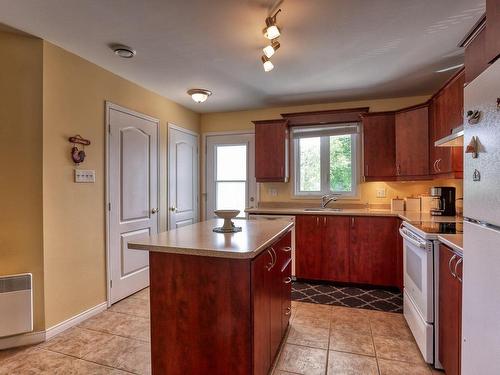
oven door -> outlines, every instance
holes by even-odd
[[[404,290],[411,298],[421,316],[426,323],[433,323],[434,319],[434,310],[433,295],[434,291],[433,278],[433,245],[432,241],[427,241],[423,239],[406,227],[401,226],[399,231],[403,239],[404,289]]]

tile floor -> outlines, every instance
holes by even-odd
[[[304,374],[339,375],[418,375],[431,375],[432,371],[424,362],[401,314],[390,313],[297,302],[293,302],[290,328],[273,371],[274,375]],[[66,331],[44,343],[29,347],[0,351],[0,375],[49,374],[53,375],[80,374],[104,375],[109,374],[150,374],[149,315],[149,291],[146,289],[114,305],[108,310]]]

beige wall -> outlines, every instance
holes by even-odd
[[[177,104],[138,86],[52,44],[44,41],[43,132],[44,154],[43,158],[44,218],[45,294],[46,326],[50,327],[106,300],[105,243],[105,130],[104,125],[106,100],[159,119],[161,123],[160,139],[161,171],[161,227],[166,228],[166,163],[167,121],[199,133],[199,115]],[[93,142],[86,148],[87,158],[80,168],[96,170],[96,184],[73,184],[73,164],[69,156],[70,147],[67,138],[78,133]]]
[[[394,110],[425,102],[430,96],[410,97],[344,102],[311,105],[271,108],[234,112],[201,114],[201,129],[202,133],[253,129],[252,120],[261,120],[279,118],[281,113],[361,107],[370,107],[370,111],[381,111]],[[389,204],[391,198],[398,196],[403,197],[428,193],[430,187],[438,185],[453,186],[457,187],[457,197],[462,197],[462,185],[460,180],[444,180],[442,181],[408,182],[395,182],[389,183],[377,182],[360,184],[358,198],[353,200],[351,198],[348,202],[359,203],[382,204]],[[260,202],[310,202],[317,205],[318,199],[308,200],[293,197],[293,182],[287,183],[265,183],[259,184]],[[386,192],[386,198],[376,198],[376,192],[377,188],[384,188]],[[276,196],[270,195],[270,188],[277,192]],[[205,187],[203,182],[202,190],[204,193]],[[202,209],[204,213],[204,204]]]
[[[43,45],[42,40],[6,32],[0,32],[0,151],[0,229],[0,275],[5,275],[29,272],[33,273],[34,303],[34,330],[43,330],[44,324],[43,263],[42,230],[42,63]]]

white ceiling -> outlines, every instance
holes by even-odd
[[[414,95],[431,93],[454,72],[435,74],[435,70],[462,62],[464,53],[456,45],[484,12],[485,0],[285,0],[277,23],[282,27],[281,48],[273,59],[275,70],[265,74],[260,61],[261,49],[266,43],[261,31],[272,0],[0,0],[0,22],[45,39],[124,77],[199,112],[229,111],[269,106]],[[138,51],[133,60],[119,59],[107,46],[115,42],[130,45]],[[185,92],[192,87],[208,88],[215,94],[204,104],[195,104]]]

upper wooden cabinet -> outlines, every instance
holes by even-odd
[[[427,104],[414,107],[397,112],[395,117],[396,141],[396,175],[399,177],[417,179],[426,178],[429,174],[429,109]]]
[[[500,54],[500,0],[486,0],[486,24],[485,47],[485,55],[488,62],[490,63],[496,60]]]
[[[396,154],[395,147],[396,143],[395,138],[395,112],[374,112],[362,114],[364,158],[364,175],[366,181],[381,180],[388,180],[396,176]]]
[[[455,178],[462,178],[463,174],[463,147],[435,147],[434,142],[446,136],[450,135],[453,129],[463,125],[463,90],[465,79],[465,72],[461,70],[447,82],[443,88],[430,100],[430,110],[429,123],[430,143],[429,147],[430,159],[429,169],[431,174],[436,177]]]
[[[288,182],[288,159],[289,149],[288,128],[286,119],[273,120],[254,121],[255,127],[255,173],[257,182]]]
[[[483,27],[465,48],[465,83],[469,83],[488,67],[488,61],[486,46],[486,30],[483,24]]]

